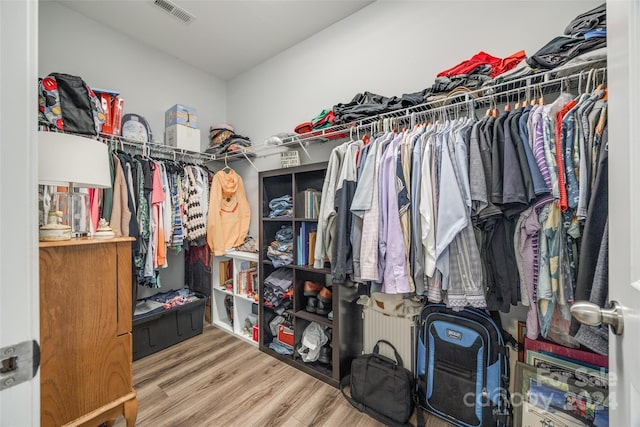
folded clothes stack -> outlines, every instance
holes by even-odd
[[[290,302],[292,290],[293,278],[293,270],[282,268],[278,268],[265,278],[264,283],[264,301],[265,305],[275,308],[283,304],[286,298]]]
[[[292,195],[282,195],[284,196],[277,197],[269,201],[269,210],[270,208],[269,218],[288,217],[293,217],[293,212]]]
[[[209,139],[209,145],[205,152],[213,154],[223,154],[236,152],[245,149],[245,150],[251,148],[251,141],[248,137],[236,134],[232,126],[225,124],[210,126]]]
[[[291,264],[293,261],[293,231],[291,226],[282,226],[281,229],[276,232],[275,239],[267,249],[267,256],[272,262],[275,267],[280,267]]]

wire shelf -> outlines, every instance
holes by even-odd
[[[585,81],[587,85],[593,81],[594,87],[596,83],[606,81],[607,67],[584,69],[584,65],[579,65],[574,68],[583,70],[571,73],[571,68],[534,74],[469,91],[460,91],[453,96],[419,104],[414,106],[370,116],[354,121],[283,138],[281,144],[274,145],[265,143],[252,146],[251,153],[258,156],[278,148],[298,145],[308,154],[306,147],[308,143],[324,142],[334,139],[343,139],[353,135],[353,131],[381,129],[385,126],[391,127],[394,121],[397,125],[400,121],[412,127],[420,118],[435,117],[435,114],[445,111],[465,111],[475,114],[477,109],[503,102],[511,102],[515,100],[514,96],[533,97],[537,96],[536,91],[541,95],[559,86],[559,90],[567,90],[573,87],[581,88]],[[243,156],[243,152],[227,154],[228,159]]]

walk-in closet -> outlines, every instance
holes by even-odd
[[[639,426],[640,370],[634,366],[640,297],[637,173],[640,102],[640,4],[636,1],[384,1],[32,0],[0,3],[1,88],[0,223],[0,426],[429,426]]]

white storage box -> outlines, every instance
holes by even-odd
[[[167,145],[191,151],[201,152],[200,130],[181,125],[177,125],[168,126],[165,130],[165,140]]]

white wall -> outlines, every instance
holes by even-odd
[[[135,40],[102,24],[96,22],[56,2],[40,0],[39,5],[38,76],[43,77],[53,71],[81,76],[90,86],[119,91],[125,102],[125,113],[138,113],[149,121],[155,140],[161,143],[164,139],[164,112],[176,103],[196,108],[198,112],[198,126],[201,132],[201,146],[203,151],[208,145],[208,131],[210,124],[226,123],[226,82],[182,62],[178,59]],[[161,270],[162,289],[138,288],[138,297],[143,298],[157,292],[184,287],[184,253],[177,254],[169,250],[169,268]]]
[[[450,68],[480,51],[502,58],[524,49],[527,55],[532,55],[554,37],[562,34],[568,23],[577,15],[599,5],[601,1],[379,1],[374,3],[227,83],[227,105],[229,121],[239,133],[249,136],[258,145],[267,137],[278,132],[292,131],[297,124],[310,120],[324,108],[330,108],[338,102],[349,102],[357,92],[369,91],[386,96],[394,96],[419,91],[432,85],[438,72]],[[235,167],[244,178],[252,210],[251,233],[257,237],[258,223],[258,183],[256,170],[239,161]],[[328,143],[311,146],[312,161],[300,150],[301,164],[327,160],[329,152],[337,143]],[[527,308],[519,304],[503,317],[504,327],[513,334],[517,334],[517,320],[525,320]],[[255,161],[259,171],[279,168],[279,157],[272,155]],[[512,364],[518,357],[513,353],[511,358]]]
[[[90,19],[56,2],[41,1],[39,12],[39,62],[38,73],[41,78],[53,71],[81,76],[90,86],[119,91],[125,102],[125,113],[138,113],[149,121],[155,140],[164,141],[164,112],[176,103],[196,108],[198,112],[198,126],[201,132],[201,145],[203,150],[208,146],[208,130],[210,125],[226,121],[226,82],[184,63],[177,59],[137,41],[104,25]]]
[[[384,1],[380,0],[228,82],[227,93],[228,120],[240,134],[249,136],[255,144],[262,144],[265,138],[278,132],[292,131],[297,124],[310,120],[322,110],[340,102],[349,102],[357,92],[369,91],[386,96],[394,96],[419,91],[432,85],[438,72],[451,67],[481,51],[503,58],[523,49],[530,56],[554,37],[562,34],[566,26],[575,16],[598,5],[600,1]],[[251,231],[257,237],[257,172],[245,164],[235,166],[245,179],[253,215]],[[312,161],[300,150],[301,163],[327,161],[329,150],[336,144],[312,147]],[[280,167],[277,155],[256,161],[260,171]]]

